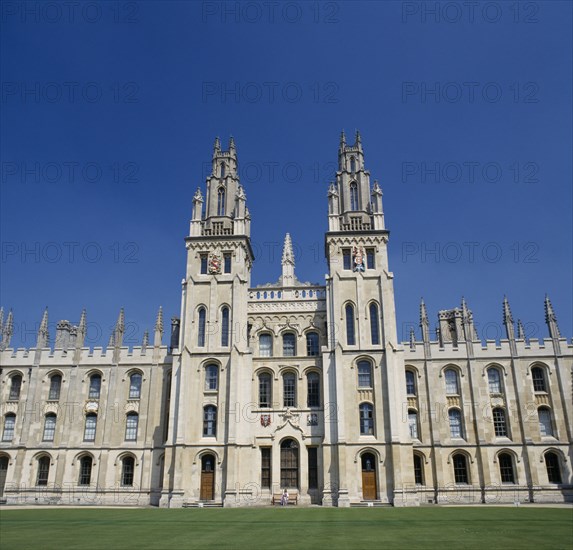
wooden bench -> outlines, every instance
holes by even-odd
[[[288,504],[297,505],[298,501],[298,492],[296,491],[292,491],[290,492],[289,493]],[[273,493],[272,498],[271,504],[274,505],[281,505],[282,497],[282,492],[277,492],[279,493]]]

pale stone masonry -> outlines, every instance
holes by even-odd
[[[171,320],[170,346],[165,346],[163,311],[159,309],[152,342],[146,332],[141,347],[123,347],[125,323],[122,309],[106,349],[84,347],[88,317],[83,311],[77,326],[63,320],[57,324],[53,350],[49,345],[48,311],[44,312],[35,349],[11,349],[14,314],[0,315],[0,396],[1,400],[0,503],[11,504],[37,503],[181,506],[270,506],[274,495],[287,488],[299,505],[350,506],[386,505],[407,506],[431,503],[573,502],[572,439],[572,344],[560,336],[552,303],[544,300],[549,339],[527,341],[520,321],[516,328],[507,299],[501,308],[507,339],[480,342],[468,304],[440,312],[434,341],[425,304],[420,307],[421,338],[399,343],[381,189],[366,169],[359,133],[352,146],[341,136],[336,177],[328,189],[328,226],[324,246],[329,269],[324,285],[298,281],[290,234],[286,235],[282,258],[282,272],[277,282],[251,288],[250,280],[254,257],[250,241],[250,218],[245,191],[239,183],[237,153],[232,139],[226,152],[216,139],[205,198],[200,189],[194,194],[180,316]]]

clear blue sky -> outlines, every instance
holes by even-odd
[[[531,336],[546,336],[542,299],[549,292],[564,336],[572,335],[572,3],[547,1],[523,3],[506,2],[480,3],[472,14],[464,2],[438,2],[439,13],[428,12],[435,2],[302,2],[280,3],[246,2],[234,13],[235,2],[83,2],[71,13],[64,3],[2,2],[1,19],[1,235],[2,245],[0,303],[15,314],[14,346],[32,346],[44,306],[49,306],[52,340],[58,319],[77,322],[83,306],[88,312],[90,345],[106,344],[120,308],[125,307],[130,345],[139,343],[144,329],[151,329],[160,304],[168,317],[179,315],[180,283],[185,271],[185,246],[193,192],[204,182],[215,136],[235,137],[252,220],[252,238],[257,257],[252,276],[253,285],[276,280],[280,273],[280,250],[285,232],[290,231],[297,251],[297,275],[303,280],[323,282],[326,266],[322,249],[326,226],[326,195],[342,127],[350,140],[356,127],[361,130],[368,169],[383,187],[391,269],[394,273],[400,338],[407,339],[410,324],[418,325],[419,298],[424,295],[434,324],[438,310],[459,306],[463,294],[473,312],[481,337],[500,338],[502,296],[507,293],[515,319],[522,318]]]

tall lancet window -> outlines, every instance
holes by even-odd
[[[350,162],[350,169],[351,173],[355,173],[356,169],[356,162],[354,157],[351,157]]]
[[[358,190],[356,182],[352,182],[350,185],[350,210],[355,211],[359,209],[358,198]]]
[[[222,161],[220,164],[220,177],[223,178],[225,177],[225,165]]]
[[[223,187],[219,187],[218,190],[217,216],[224,216],[225,214],[225,190]]]

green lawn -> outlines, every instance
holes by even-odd
[[[111,549],[247,548],[251,550],[285,548],[341,549],[368,548],[447,549],[451,548],[524,549],[528,548],[567,549],[573,548],[573,509],[471,507],[467,508],[346,509],[326,508],[223,509],[48,509],[7,510],[0,508],[0,550],[19,549]]]

